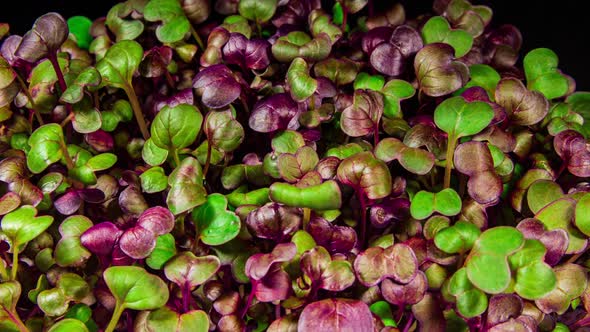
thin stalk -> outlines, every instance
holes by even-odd
[[[5,266],[4,265],[4,260],[3,260],[1,261],[0,262],[0,278],[4,281],[10,280],[9,279],[9,275],[7,271]]]
[[[62,128],[66,126],[69,122],[73,120],[74,116],[74,113],[70,113],[60,124],[60,125]]]
[[[168,70],[166,70],[165,73],[165,77],[169,86],[173,89],[175,88],[175,82],[173,78]]]
[[[262,38],[262,29],[260,24],[257,20],[256,22],[256,26],[259,39],[260,38]]]
[[[303,208],[303,228],[304,230],[308,228],[307,227],[309,223],[311,216],[311,209],[307,208]]]
[[[121,316],[125,308],[121,306],[117,303],[114,310],[112,317],[107,327],[104,332],[112,332],[114,331]]]
[[[60,143],[61,147],[63,156],[66,161],[66,165],[68,169],[69,170],[73,169],[75,166],[73,161],[71,157],[68,152],[67,147],[63,141],[61,142]]]
[[[49,59],[53,67],[56,74],[61,91],[61,93],[64,93],[67,89],[67,85],[63,74],[59,65],[58,59],[56,54],[50,54],[52,55],[48,55],[48,59]],[[65,102],[65,106],[69,114],[73,113],[72,106],[71,104]]]
[[[19,74],[15,71],[17,81],[21,87],[21,89],[25,94],[31,104],[33,112],[36,118],[40,125],[44,125],[44,122],[40,114],[37,110],[37,108],[36,104],[33,99],[33,98],[28,89],[24,81]]]
[[[206,160],[203,171],[203,178],[205,179],[210,166],[210,162],[211,158],[212,148],[210,142],[207,142],[207,151]]]
[[[17,327],[20,332],[29,332],[29,330],[26,326],[22,321],[16,311],[14,313],[9,310],[3,305],[0,307],[6,312],[9,317],[9,318]]]
[[[245,306],[242,311],[240,315],[241,319],[242,317],[243,319],[246,314],[253,301],[255,290],[256,292],[256,287],[257,285],[256,281],[253,281],[252,285],[252,289],[247,299],[246,305]]]
[[[374,126],[374,148],[376,148],[379,142],[379,122],[377,122]]]
[[[204,44],[201,38],[200,37],[197,32],[192,25],[190,25],[190,29],[191,33],[197,44],[201,50],[205,50]]]
[[[182,297],[183,309],[184,313],[189,312],[190,310],[190,290],[188,282],[183,286],[182,293]]]
[[[403,332],[408,332],[410,329],[413,323],[414,319],[414,317],[412,313],[409,314],[408,320],[405,326],[404,327]]]
[[[450,186],[451,177],[451,173],[453,162],[454,151],[456,147],[457,141],[457,139],[453,136],[449,135],[448,140],[448,142],[446,154],[446,160],[444,180],[444,189],[449,188]]]
[[[19,255],[18,247],[16,246],[14,246],[13,253],[13,260],[11,272],[11,280],[17,280],[18,262],[18,253]]]
[[[360,245],[363,246],[365,245],[366,235],[367,222],[366,217],[366,210],[367,206],[364,198],[362,193],[358,192],[357,191],[357,196],[360,202],[361,208],[361,220],[360,241]]]
[[[342,32],[345,32],[346,30],[347,21],[348,11],[347,7],[343,4],[345,3],[341,3],[342,5],[343,14],[343,18],[342,22],[341,27]]]
[[[124,87],[124,91],[125,91],[131,104],[135,117],[138,124],[143,137],[146,140],[150,138],[150,134],[139,102],[134,90],[132,86],[128,84]]]
[[[180,161],[179,157],[178,152],[175,148],[172,153],[173,159],[176,165],[174,166],[178,167],[180,165]]]

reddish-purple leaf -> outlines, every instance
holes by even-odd
[[[157,236],[159,236],[170,232],[174,227],[174,215],[166,208],[160,206],[156,206],[148,209],[143,212],[140,216],[137,221],[137,225],[153,232]]]
[[[156,235],[150,230],[139,226],[135,226],[124,231],[119,240],[119,244],[122,251],[131,258],[138,259],[146,258],[152,252],[156,245]]]
[[[373,318],[368,306],[363,302],[356,300],[336,298],[331,298],[308,304],[302,312],[298,322],[298,331],[319,331],[326,332],[349,331],[373,331],[374,327]]]
[[[104,256],[108,255],[112,252],[115,245],[117,243],[122,232],[117,226],[110,222],[102,222],[91,227],[82,234],[80,238],[82,245],[95,254]]]
[[[212,108],[222,108],[228,105],[237,99],[240,95],[242,89],[239,81],[231,70],[225,65],[219,64],[204,69],[197,74],[193,81],[193,87],[197,95],[201,97],[203,104]]]

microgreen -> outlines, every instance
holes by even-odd
[[[0,331],[17,331],[277,331],[467,331],[584,330],[589,325],[587,266],[590,230],[589,92],[575,91],[574,79],[559,69],[557,52],[539,47],[519,58],[523,37],[514,25],[498,25],[489,7],[462,0],[433,1],[432,11],[410,18],[411,8],[368,0],[127,0],[114,5],[102,18],[68,17],[53,12],[40,16],[23,36],[13,35],[9,26],[0,22]]]

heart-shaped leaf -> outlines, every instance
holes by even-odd
[[[227,210],[227,201],[226,196],[216,193],[207,196],[207,200],[204,204],[193,210],[192,215],[199,233],[199,239],[204,243],[208,245],[221,245],[231,240],[237,236],[240,230],[240,218],[233,212]]]
[[[505,109],[508,114],[509,119],[516,124],[525,126],[535,124],[541,121],[547,114],[549,110],[549,103],[545,97],[538,91],[529,91],[520,80],[513,78],[503,78],[497,85],[495,93],[495,99],[497,103]]]
[[[180,41],[190,32],[191,26],[179,2],[174,0],[154,0],[147,3],[144,8],[143,12],[145,20],[152,22],[156,22],[160,21],[162,23],[156,29],[156,35],[159,41],[163,43],[174,43]]]
[[[438,127],[449,135],[449,142],[465,136],[475,135],[488,126],[494,116],[494,113],[491,106],[484,102],[474,101],[476,102],[467,102],[463,97],[454,97],[447,99],[437,106],[434,115],[434,121]]]
[[[272,18],[277,8],[277,0],[263,0],[259,1],[253,0],[244,0],[239,2],[238,6],[238,10],[240,15],[258,24],[266,22]]]
[[[168,279],[176,284],[180,287],[187,287],[192,290],[194,288],[204,283],[212,277],[216,273],[220,266],[220,260],[215,256],[208,256],[196,257],[192,252],[185,251],[176,256],[167,263],[164,269],[164,273]]]
[[[37,174],[42,172],[50,165],[58,161],[62,158],[65,148],[64,138],[62,128],[57,124],[47,124],[36,129],[29,138],[28,143],[31,147],[31,149],[27,158],[27,165],[31,172]]]
[[[455,61],[453,57],[454,50],[450,45],[439,43],[435,43],[426,46],[417,53],[414,62],[414,69],[420,85],[420,90],[429,96],[436,97],[442,96],[453,92],[464,86],[468,82],[469,76],[469,71],[467,66],[461,62]]]
[[[437,232],[434,238],[434,242],[437,247],[443,251],[451,254],[465,252],[470,250],[481,233],[480,229],[472,223],[463,221],[459,221],[452,226],[444,228]]]
[[[446,43],[453,47],[455,51],[455,57],[459,58],[468,53],[472,46],[473,42],[473,36],[464,30],[458,29],[451,29],[447,20],[441,16],[435,16],[430,18],[423,27],[421,33],[425,44],[440,43]]]
[[[151,312],[147,316],[145,324],[148,331],[164,331],[187,332],[191,331],[200,332],[207,332],[209,328],[209,320],[207,314],[201,310],[193,310],[180,314],[166,307],[163,307],[159,309]]]
[[[435,157],[428,151],[418,148],[413,148],[407,146],[396,138],[388,137],[379,142],[375,148],[374,152],[376,157],[385,162],[389,162],[393,160],[398,160],[402,167],[415,174],[423,175],[429,173],[435,162]]]
[[[309,75],[309,68],[305,60],[301,58],[295,58],[291,63],[288,69],[286,81],[292,98],[297,102],[301,102],[307,100],[316,90],[318,86],[318,81]]]
[[[43,216],[37,217],[37,210],[33,207],[29,205],[25,205],[7,214],[3,217],[0,225],[2,231],[11,241],[11,245],[13,249],[25,244],[39,236],[42,233],[53,223],[54,218],[51,216]]]
[[[299,112],[297,103],[291,99],[290,95],[285,93],[273,95],[267,98],[263,99],[256,103],[249,119],[249,127],[255,131],[264,133],[287,129],[296,130],[299,126],[298,118]]]
[[[383,113],[383,98],[381,94],[377,92],[368,90],[360,90],[355,91],[353,104],[345,109],[342,113],[340,124],[343,131],[348,135],[354,137],[364,136],[373,133],[371,134],[377,135],[379,128],[379,122]]]
[[[146,263],[150,268],[158,270],[163,268],[166,263],[176,255],[176,249],[175,240],[173,235],[169,233],[158,236],[156,241],[156,245],[153,250],[150,254],[146,259]]]
[[[388,81],[385,85],[381,90],[384,100],[384,116],[391,118],[402,118],[403,115],[400,103],[404,100],[413,97],[415,93],[414,87],[409,83],[403,80],[393,79]]]
[[[461,210],[462,203],[460,198],[456,191],[450,188],[447,188],[437,193],[433,193],[425,191],[420,191],[416,193],[411,201],[410,212],[413,218],[421,220],[429,217],[432,213],[437,212],[447,216],[453,216],[458,214]]]
[[[182,213],[206,202],[206,192],[203,186],[203,177],[201,165],[195,158],[187,157],[181,163],[169,176],[168,181],[170,188],[166,201],[169,209],[175,215]]]
[[[230,152],[238,148],[238,146],[242,143],[245,134],[244,129],[240,123],[235,117],[231,110],[209,112],[205,118],[204,127],[204,131],[208,139],[209,144],[210,144],[217,149],[224,152]]]
[[[386,165],[383,161],[376,159],[371,152],[361,152],[342,160],[337,170],[337,176],[339,181],[354,188],[359,193],[361,193],[370,199],[378,199],[383,198],[389,195],[391,191],[392,183],[391,175]]]
[[[345,261],[332,260],[327,250],[322,247],[316,247],[301,254],[300,262],[302,273],[311,281],[312,285],[317,285],[317,287],[327,290],[336,292],[341,291],[349,287],[354,283],[355,279],[351,264]]]
[[[222,64],[211,66],[199,72],[193,79],[193,87],[197,95],[201,97],[203,104],[211,108],[221,108],[225,107],[234,101],[240,96],[241,90],[241,85],[234,75],[234,73],[226,66]]]
[[[33,25],[32,29],[27,32],[23,37],[18,47],[15,52],[15,56],[31,63],[33,63],[44,57],[51,56],[56,56],[56,53],[60,47],[67,39],[69,32],[67,24],[64,18],[56,12],[50,12],[38,18]]]
[[[80,238],[83,233],[93,226],[92,222],[84,216],[79,215],[69,217],[62,222],[59,227],[61,238],[56,245],[54,254],[56,262],[59,266],[65,267],[70,266],[78,266],[88,259],[92,255],[82,244]]]
[[[402,244],[395,244],[386,248],[376,247],[372,247],[359,254],[354,262],[354,269],[358,279],[362,284],[368,287],[376,285],[386,278],[393,278],[396,282],[407,283],[411,281],[415,276],[417,272],[417,260],[414,252],[408,245]]]
[[[141,187],[144,192],[149,193],[153,193],[160,192],[166,189],[168,185],[168,178],[161,167],[156,166],[151,168],[140,174]]]
[[[151,139],[158,147],[167,149],[171,151],[184,148],[192,144],[195,140],[201,128],[203,117],[199,111],[195,106],[186,104],[181,104],[174,107],[164,106],[156,116],[151,126]]]
[[[114,266],[106,269],[103,274],[105,282],[115,299],[116,303],[115,315],[119,311],[126,309],[141,310],[151,310],[160,308],[168,301],[169,293],[167,286],[160,278],[145,271],[143,268],[134,266]]]
[[[549,100],[561,97],[567,94],[570,88],[569,78],[564,75],[557,69],[558,63],[558,57],[552,50],[545,48],[538,48],[527,53],[523,60],[523,64],[527,82],[527,87],[533,91],[538,91],[544,95]]]
[[[301,314],[298,321],[297,330],[302,331],[321,331],[332,332],[344,330],[357,331],[373,331],[374,327],[373,318],[370,309],[364,302],[348,299],[333,298],[311,303],[306,306]]]
[[[567,263],[554,268],[554,286],[556,281],[556,286],[547,294],[543,297],[535,300],[535,303],[541,311],[548,314],[555,312],[561,315],[569,308],[572,300],[582,295],[582,294],[587,286],[587,272],[579,265]]]
[[[144,25],[142,21],[134,18],[131,14],[135,11],[143,11],[143,4],[128,1],[114,5],[107,14],[105,25],[115,34],[117,42],[124,40],[132,40],[137,38],[144,31]]]
[[[270,239],[280,243],[282,240],[297,230],[300,226],[302,218],[300,209],[287,207],[276,203],[269,203],[250,212],[247,217],[246,222],[252,235],[261,238]]]
[[[358,64],[355,62],[346,58],[337,59],[329,58],[319,62],[314,65],[314,72],[317,77],[321,76],[329,79],[338,86],[349,84],[354,81],[357,75],[359,68]]]
[[[102,78],[102,85],[110,86],[123,89],[131,85],[131,81],[134,73],[136,72],[143,57],[143,50],[140,44],[131,40],[123,40],[110,47],[103,58],[95,65]]]

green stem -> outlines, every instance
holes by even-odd
[[[17,280],[18,262],[18,253],[19,255],[18,247],[16,246],[14,246],[13,251],[13,262],[11,272],[11,280]]]
[[[6,312],[9,318],[17,327],[20,332],[29,332],[29,330],[23,322],[16,311],[14,313],[9,310],[4,306],[3,305],[1,306],[2,310]]]
[[[309,223],[311,216],[311,209],[309,208],[303,208],[303,228],[304,230],[308,228],[307,227]]]
[[[178,152],[175,148],[172,153],[173,159],[176,165],[174,166],[177,167],[180,165],[180,161],[179,157]]]
[[[68,152],[65,142],[61,141],[60,144],[62,151],[62,153],[66,162],[66,165],[68,169],[69,170],[73,169],[75,166],[73,161],[71,157]]]
[[[7,271],[5,266],[3,265],[5,264],[3,259],[1,259],[0,264],[0,277],[2,281],[8,281],[10,277]]]
[[[133,88],[130,84],[126,84],[124,88],[132,107],[136,120],[138,124],[143,137],[146,140],[150,138],[150,135],[140,104]]]
[[[210,162],[211,158],[212,148],[210,142],[207,142],[207,151],[206,160],[203,171],[203,179],[205,179],[210,166]]]
[[[121,306],[117,303],[114,310],[112,317],[107,327],[104,332],[112,332],[114,331],[119,320],[125,308]]]
[[[15,71],[16,78],[19,83],[21,87],[21,89],[25,94],[31,104],[33,112],[37,120],[41,126],[45,124],[40,114],[37,110],[37,108],[36,104],[33,99],[33,98],[28,89],[24,81],[19,74]]]
[[[205,50],[204,44],[201,38],[200,37],[197,32],[192,25],[190,25],[190,29],[191,33],[197,44],[201,50]]]
[[[450,187],[451,173],[453,162],[454,151],[456,147],[457,141],[457,139],[453,136],[449,135],[448,138],[448,142],[446,154],[446,160],[444,180],[444,189],[448,188]]]

